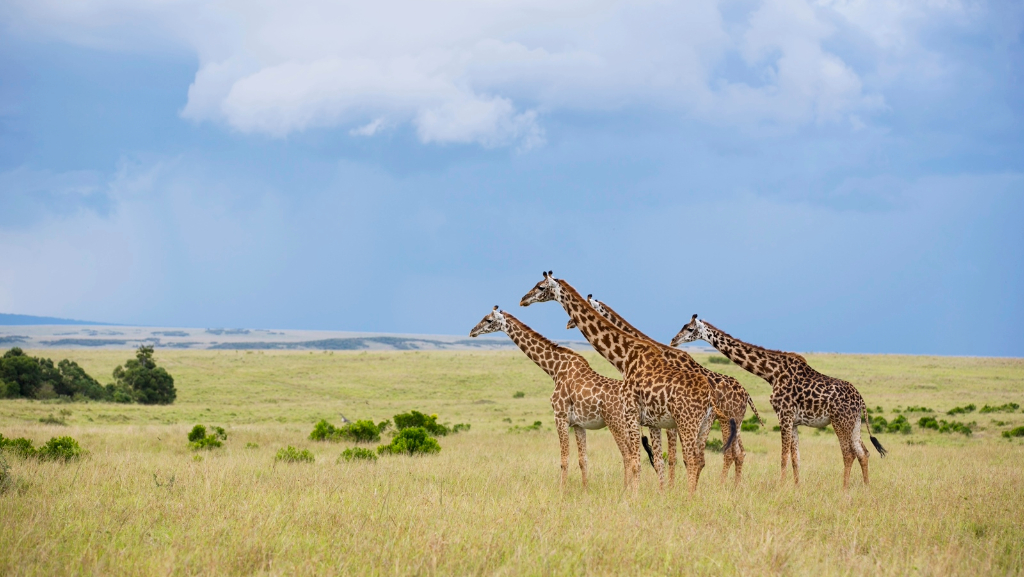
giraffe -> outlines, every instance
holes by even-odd
[[[801,425],[823,428],[831,423],[839,440],[844,462],[843,488],[848,488],[853,458],[859,461],[865,485],[869,483],[868,466],[869,453],[861,438],[860,423],[868,425],[865,402],[856,388],[848,382],[822,374],[813,369],[800,354],[767,349],[746,343],[727,334],[694,315],[672,340],[672,346],[696,340],[705,340],[731,360],[746,370],[768,381],[772,387],[771,404],[780,420],[782,442],[781,465],[781,479],[785,481],[787,462],[791,457],[795,484],[799,485],[799,459],[797,426]],[[888,453],[871,433],[869,425],[868,432],[871,441],[882,458]]]
[[[521,350],[554,380],[555,386],[551,398],[561,450],[561,488],[566,486],[570,448],[568,429],[574,428],[583,487],[586,488],[588,480],[587,469],[586,430],[608,427],[622,455],[624,470],[624,487],[637,493],[639,481],[639,455],[640,443],[639,410],[633,397],[624,390],[621,382],[596,373],[579,353],[550,341],[496,305],[470,332],[471,337],[494,332],[505,332]]]
[[[748,393],[735,378],[712,371],[702,366],[686,352],[667,346],[655,341],[633,326],[609,306],[587,294],[587,300],[594,309],[623,331],[655,343],[672,363],[684,369],[699,372],[713,382],[715,389],[721,393],[721,400],[716,408],[714,417],[721,425],[723,448],[727,438],[731,419],[733,424],[743,422],[748,404],[759,422],[763,422]],[[735,436],[730,451],[723,450],[723,467],[720,478],[725,481],[730,467],[735,466],[735,475],[734,482],[738,483],[741,479],[745,452],[739,430],[729,432]],[[668,445],[670,480],[674,477],[675,438],[672,431],[668,431]],[[575,323],[570,319],[567,325],[567,329],[575,328]]]
[[[640,410],[640,425],[657,428],[678,428],[684,463],[687,469],[688,489],[691,494],[696,491],[700,473],[704,466],[704,447],[698,443],[710,425],[715,396],[706,377],[696,372],[682,370],[668,363],[660,349],[650,342],[625,333],[597,312],[573,287],[563,280],[556,279],[550,271],[543,273],[544,278],[522,297],[521,306],[554,300],[561,304],[593,347],[623,374],[623,384],[634,396]],[[664,488],[664,470],[660,448],[660,432],[652,437],[655,469],[658,473],[660,486]]]

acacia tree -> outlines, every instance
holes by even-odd
[[[142,345],[136,352],[136,358],[129,360],[122,366],[118,366],[113,372],[113,376],[118,386],[131,392],[136,401],[143,404],[170,404],[174,402],[176,395],[173,377],[162,368],[157,366],[153,358],[154,347]]]

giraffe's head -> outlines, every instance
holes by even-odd
[[[587,300],[595,310],[601,314],[606,316],[600,301],[593,298],[592,294],[587,294]],[[574,320],[570,318],[566,326],[566,330],[571,330],[577,326]]]
[[[544,279],[539,282],[527,293],[521,299],[520,305],[525,307],[535,303],[557,300],[560,296],[561,291],[561,287],[553,276],[552,271],[543,272]]]
[[[677,334],[671,341],[671,346],[678,346],[681,344],[691,342],[698,340],[707,340],[708,338],[706,327],[703,322],[697,319],[698,314],[693,314],[691,319]]]
[[[470,332],[470,337],[476,337],[480,335],[495,332],[501,332],[506,331],[506,320],[503,314],[496,305],[491,312],[482,319]]]

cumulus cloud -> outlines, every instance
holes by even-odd
[[[450,0],[386,0],[379,2],[338,2],[323,0],[196,3],[192,0],[85,0],[75,3],[17,0],[6,11],[4,19],[74,42],[134,47],[150,42],[175,42],[195,52],[200,63],[181,114],[188,119],[221,123],[237,131],[279,137],[316,127],[344,127],[354,135],[371,136],[384,126],[412,125],[423,143],[461,143],[528,148],[544,141],[543,115],[553,111],[656,107],[709,122],[744,126],[834,124],[859,128],[885,106],[884,85],[864,83],[865,74],[879,76],[878,66],[908,66],[907,58],[917,58],[915,31],[921,20],[963,12],[956,0],[896,0],[882,3],[859,0],[767,0],[749,9],[703,1],[673,3],[606,0],[465,2]],[[829,43],[840,33],[856,35],[865,47],[851,56]],[[733,61],[741,63],[739,75],[725,72]]]

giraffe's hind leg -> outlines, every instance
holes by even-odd
[[[869,471],[868,467],[869,455],[866,445],[861,440],[860,443],[861,451],[857,457],[862,470],[863,480],[865,485],[869,485]]]
[[[560,446],[560,454],[561,474],[560,487],[564,489],[566,485],[568,473],[568,461],[570,449],[568,431],[568,421],[563,418],[556,417],[556,430],[559,438]]]
[[[666,429],[667,440],[666,447],[667,451],[668,469],[668,488],[674,487],[675,471],[677,460],[677,443],[678,429]]]
[[[586,430],[578,426],[574,427],[577,444],[578,457],[582,478],[582,486],[586,489],[588,482],[588,474],[587,469],[588,463],[587,459],[586,438]]]
[[[843,482],[843,488],[847,489],[849,485],[849,480],[854,459],[859,457],[858,453],[862,452],[867,453],[862,448],[863,444],[855,433],[857,427],[860,423],[855,421],[852,426],[848,419],[844,419],[839,421],[833,420],[833,427],[838,438],[843,458],[844,465]]]
[[[734,483],[737,484],[742,480],[742,470],[745,457],[745,451],[739,433],[734,442],[734,458],[735,474]]]
[[[792,429],[791,448],[791,462],[793,471],[794,485],[799,486],[799,434],[797,426],[793,425]]]
[[[727,480],[728,473],[735,461],[735,454],[734,450],[740,441],[738,431],[732,445],[723,452],[723,467],[721,473],[721,482],[723,483]],[[722,418],[718,420],[721,430],[723,447],[728,438],[729,432],[729,425],[727,419]]]
[[[654,461],[654,467],[659,479],[659,488],[664,490],[665,482],[664,460],[662,454],[661,429],[656,427],[649,427],[649,439]]]

